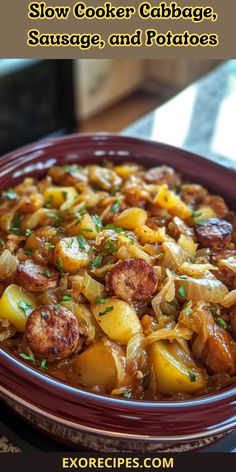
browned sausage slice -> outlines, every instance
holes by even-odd
[[[232,335],[236,340],[236,305],[234,305],[230,310],[230,324]]]
[[[44,267],[36,263],[32,259],[28,259],[23,262],[18,266],[17,271],[17,282],[23,287],[27,290],[34,292],[42,292],[42,291],[56,288],[58,281],[58,273],[53,267],[49,266]]]
[[[128,302],[142,300],[147,298],[153,294],[157,288],[158,282],[157,276],[153,267],[142,259],[130,259],[119,263],[109,272],[107,279],[107,290],[115,293],[119,297]]]
[[[195,233],[198,241],[201,246],[214,248],[226,246],[231,240],[232,234],[233,229],[231,223],[225,220],[216,218],[210,218],[195,226]]]
[[[50,362],[57,361],[62,359],[81,349],[82,345],[82,338],[80,338],[80,334],[79,325],[76,316],[70,311],[64,307],[56,305],[42,305],[33,311],[27,320],[25,338],[26,343],[38,359],[46,359]]]
[[[162,165],[163,166],[154,167],[148,170],[145,174],[145,178],[148,182],[158,184],[166,184],[171,188],[179,187],[179,186],[181,182],[179,175],[176,173],[174,169],[168,166]]]
[[[226,373],[231,376],[235,375],[236,367],[236,344],[228,333],[224,330],[215,325],[213,334],[209,337],[203,350],[202,355],[202,360],[206,367],[209,372],[215,374],[222,373]]]

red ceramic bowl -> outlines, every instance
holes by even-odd
[[[225,388],[220,393],[186,401],[172,402],[144,402],[120,399],[93,394],[82,389],[78,390],[37,371],[20,361],[4,348],[0,346],[0,394],[2,399],[29,422],[40,430],[62,442],[80,448],[108,451],[182,451],[195,449],[218,440],[236,427],[236,388]],[[98,162],[105,158],[118,162],[133,161],[149,166],[163,164],[172,165],[192,181],[204,184],[214,193],[222,195],[232,208],[236,208],[236,195],[235,172],[193,154],[163,144],[113,135],[98,134],[94,135],[73,135],[68,137],[40,142],[11,153],[1,158],[0,183],[0,190],[13,186],[27,176],[41,177],[49,167],[58,163],[85,163]]]

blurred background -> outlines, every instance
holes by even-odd
[[[218,66],[222,61],[216,60],[133,60],[126,59],[114,60],[89,59],[74,60],[50,60],[0,59],[0,155],[28,143],[50,135],[59,135],[77,131],[83,132],[106,131],[119,132],[132,124],[141,117],[160,106],[182,90],[189,84]]]

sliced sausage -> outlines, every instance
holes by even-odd
[[[231,223],[225,220],[216,218],[211,218],[203,221],[202,223],[195,226],[195,233],[198,241],[201,246],[214,248],[223,247],[227,245],[231,241],[233,229]]]
[[[214,252],[211,257],[211,260],[214,264],[219,265],[219,270],[214,273],[215,276],[230,289],[235,289],[236,287],[236,273],[228,267],[219,264],[219,262],[223,259],[227,259],[231,257],[235,257],[236,255],[236,251],[234,250],[222,250],[220,251]]]
[[[70,165],[68,164],[63,167],[59,166],[54,166],[50,169],[48,173],[54,183],[61,185],[70,186],[76,185],[78,183],[88,182],[88,177],[82,170],[79,166],[74,165]]]
[[[203,187],[201,185],[195,184],[185,184],[181,186],[181,191],[180,193],[181,199],[189,205],[195,205],[200,204],[207,195],[207,190]]]
[[[230,310],[230,324],[232,336],[233,336],[235,340],[236,338],[236,305],[234,305]]]
[[[81,350],[82,344],[82,337],[80,337],[80,331],[78,321],[75,315],[67,309],[59,305],[42,305],[34,310],[28,318],[27,320],[25,338],[26,345],[30,347],[31,351],[35,354],[36,358],[45,359],[50,362],[58,361],[72,354],[73,352]]]
[[[32,259],[28,259],[19,265],[17,269],[17,274],[16,278],[18,283],[27,290],[34,292],[43,292],[43,291],[56,288],[58,283],[58,273],[53,267],[49,266],[42,266],[36,263]]]
[[[163,166],[154,167],[148,170],[145,174],[145,178],[147,182],[158,184],[166,184],[171,188],[176,188],[180,186],[181,182],[181,181],[180,177],[178,173],[176,173],[174,169],[168,166],[162,165]]]
[[[119,297],[128,302],[132,302],[140,300],[146,299],[154,293],[157,288],[158,282],[157,276],[153,267],[142,259],[131,259],[119,263],[109,272],[107,279],[107,290],[115,293]]]
[[[208,371],[213,374],[223,373],[227,373],[231,376],[235,375],[236,369],[236,344],[231,337],[228,332],[221,328],[216,325],[215,324],[213,334],[209,337],[203,350],[201,358]]]

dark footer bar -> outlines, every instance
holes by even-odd
[[[118,472],[140,470],[143,472],[163,471],[184,472],[205,472],[206,470],[210,472],[214,469],[223,471],[230,470],[235,470],[236,460],[236,456],[231,453],[187,453],[171,454],[151,453],[147,454],[131,453],[95,453],[91,452],[85,453],[68,453],[36,453],[0,454],[0,471],[5,472],[12,472],[21,470],[24,472],[47,472],[88,471],[103,471]]]

